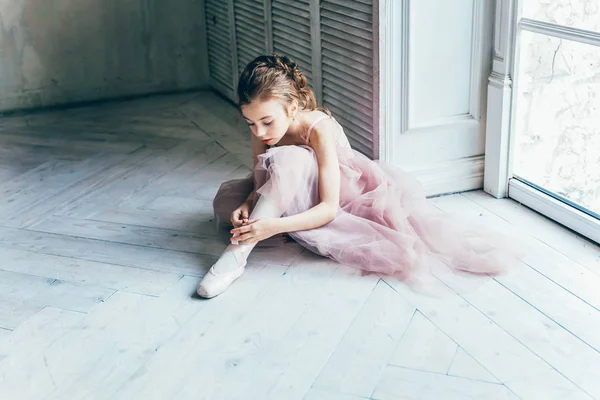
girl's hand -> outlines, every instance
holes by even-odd
[[[242,205],[232,212],[231,216],[230,221],[235,228],[242,226],[244,222],[247,222],[249,217],[250,211],[250,205],[248,202],[244,202]]]
[[[266,219],[252,220],[244,223],[243,226],[231,230],[231,234],[235,235],[231,238],[231,242],[235,244],[252,244],[268,238],[280,233],[278,230],[277,218],[268,218]]]

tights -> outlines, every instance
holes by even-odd
[[[215,272],[219,274],[225,274],[234,270],[246,264],[247,258],[256,245],[256,243],[251,244],[244,244],[240,245],[236,244],[230,244],[223,253],[214,266]],[[279,209],[276,205],[265,198],[261,196],[258,200],[250,216],[250,220],[257,219],[274,218],[279,217],[283,214],[284,210]]]

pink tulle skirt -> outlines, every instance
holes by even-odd
[[[371,160],[348,147],[337,147],[341,178],[339,210],[336,217],[331,223],[315,229],[288,233],[293,239],[309,250],[343,264],[369,272],[393,275],[405,280],[419,280],[424,276],[443,272],[457,274],[495,275],[507,270],[519,260],[523,253],[514,240],[491,230],[467,225],[438,209],[427,200],[421,186],[413,177],[399,170]],[[233,210],[241,204],[256,185],[258,193],[285,210],[284,216],[300,213],[318,204],[319,200],[317,159],[313,151],[309,146],[284,146],[270,149],[259,157],[253,177],[223,183],[213,201],[216,219],[226,226]]]

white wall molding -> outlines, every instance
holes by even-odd
[[[402,134],[408,131],[409,121],[409,72],[408,68],[409,52],[410,26],[410,0],[402,0],[400,12],[400,30],[399,34],[405,39],[401,41],[399,59],[401,67],[400,76],[400,87],[399,89],[400,101],[399,126],[400,128],[397,134]]]
[[[562,26],[550,23],[523,18],[519,22],[519,28],[532,32],[538,33],[562,39],[570,40],[595,46],[600,46],[600,33],[564,26]]]
[[[508,181],[510,177],[510,141],[512,97],[512,81],[511,77],[514,54],[516,12],[517,0],[497,0],[494,27],[494,58],[488,86],[486,131],[484,189],[488,193],[498,198],[507,197],[508,193]]]
[[[398,136],[407,130],[408,120],[408,52],[409,0],[379,0],[379,71],[379,151],[375,157],[391,164],[396,164],[395,156],[398,143]]]
[[[490,1],[475,1],[473,12],[473,29],[472,52],[471,77],[470,100],[469,114],[476,120],[480,120],[485,117],[486,111],[486,80],[491,70],[490,60],[492,49],[492,43],[491,30],[487,29],[493,22],[493,11]]]
[[[380,0],[372,0],[372,18],[373,40],[372,50],[373,74],[373,80],[372,85],[373,93],[372,102],[373,110],[380,110],[380,90],[381,92],[380,79],[381,72],[380,65],[380,51],[379,47],[380,39]],[[373,129],[372,133],[373,147],[372,157],[376,160],[379,156],[381,146],[380,139],[380,118],[379,113],[376,111],[372,113],[372,123]]]
[[[428,167],[410,171],[413,176],[415,176],[424,187],[426,195],[429,197],[446,194],[462,192],[481,188],[484,176],[484,156],[479,156],[469,157],[436,164]]]

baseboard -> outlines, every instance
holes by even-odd
[[[0,110],[0,117],[17,116],[49,111],[54,110],[60,110],[84,107],[108,103],[129,101],[151,97],[183,94],[204,91],[213,89],[208,85],[200,85],[200,86],[184,89],[164,90],[160,90],[129,94],[118,96],[112,96],[90,100],[84,100],[39,106],[29,108],[25,107]]]
[[[479,189],[483,188],[484,168],[485,155],[481,155],[443,162],[427,168],[417,169],[409,171],[414,176],[421,182],[425,189],[426,195],[430,197]]]

